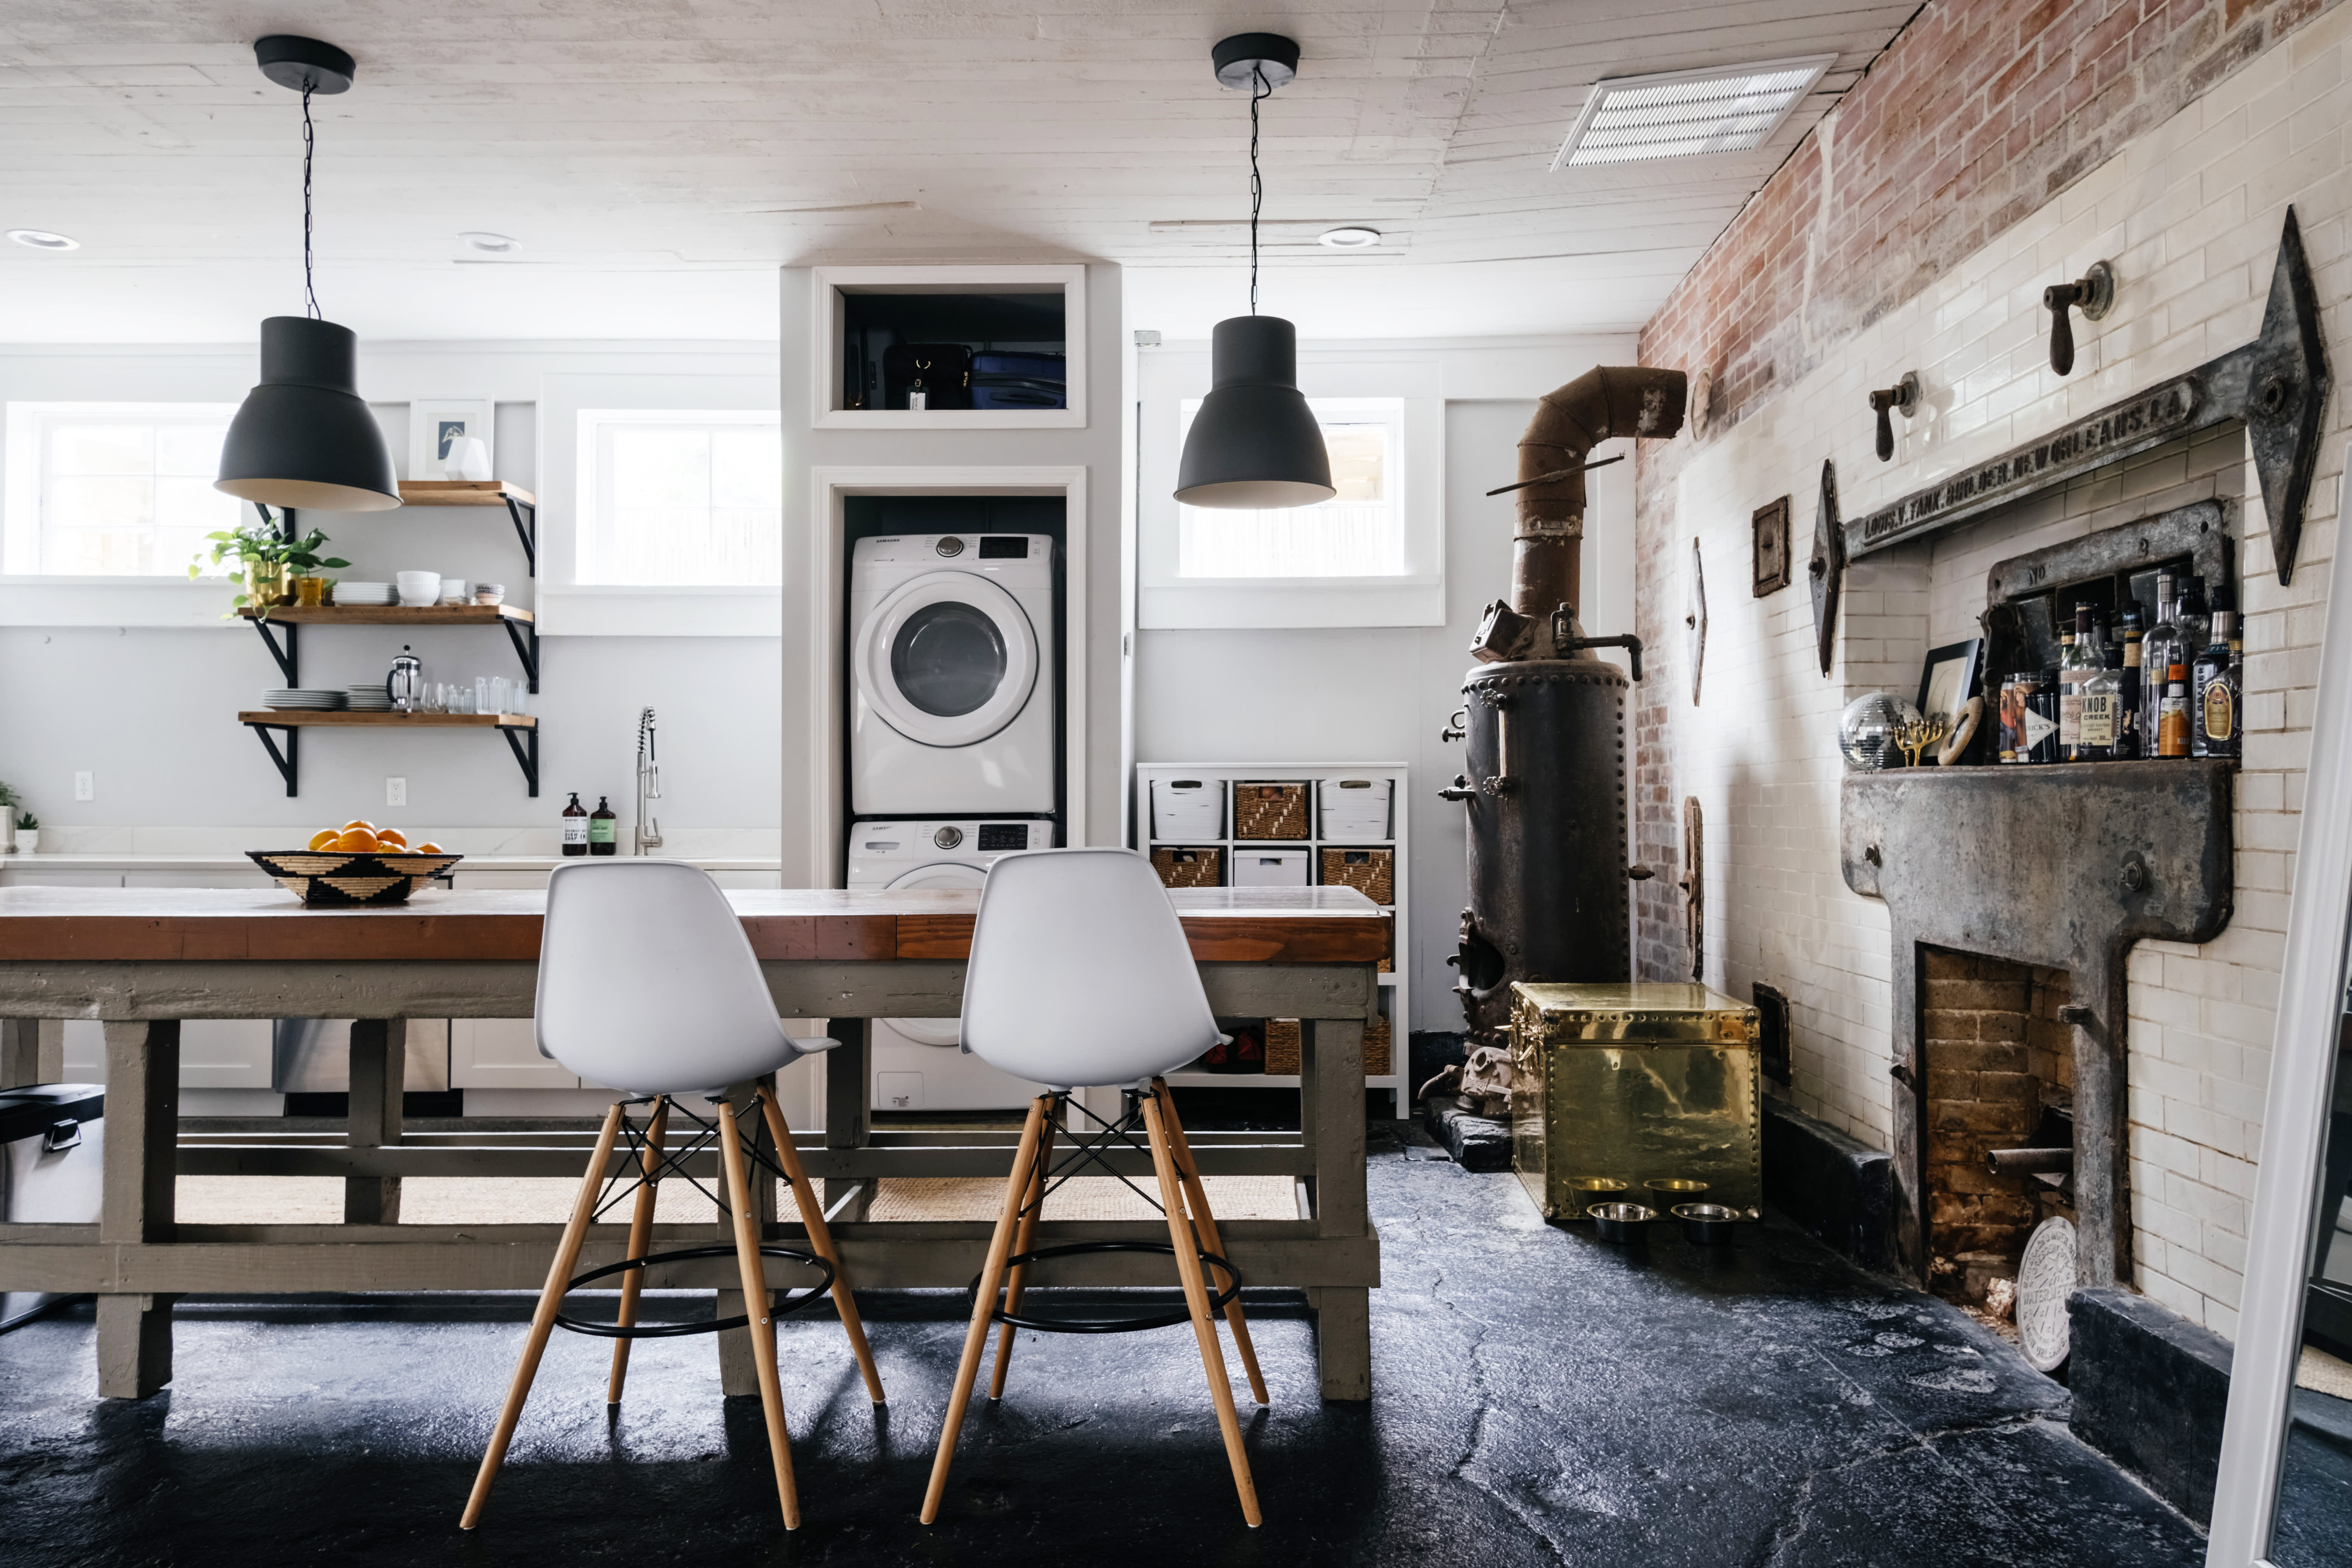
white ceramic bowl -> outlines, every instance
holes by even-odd
[[[438,574],[428,572],[399,572],[395,575],[401,604],[411,606],[431,605],[438,602],[441,579]]]

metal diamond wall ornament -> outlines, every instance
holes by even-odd
[[[1691,700],[1695,706],[1699,702],[1707,622],[1702,557],[1698,540],[1692,541],[1690,568],[1685,585],[1685,610],[1686,641],[1690,676]]]
[[[1813,607],[1819,668],[1823,677],[1831,673],[1835,627],[1845,552],[1840,519],[1833,461],[1825,459],[1822,469],[1813,541],[1808,567]]]

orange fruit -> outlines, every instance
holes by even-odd
[[[386,828],[377,831],[380,847],[387,848],[404,848],[408,846],[405,837],[398,829]]]
[[[367,830],[353,830],[340,834],[333,847],[340,852],[373,852],[382,846],[376,834]]]
[[[353,819],[341,826],[341,832],[366,831],[371,832],[374,831],[373,823],[365,819]]]
[[[429,840],[415,847],[414,852],[424,854],[441,854],[447,853],[438,844]]]
[[[313,835],[309,842],[308,847],[314,852],[331,848],[340,836],[340,829],[329,828]]]

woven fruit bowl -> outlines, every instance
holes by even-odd
[[[352,907],[394,905],[404,902],[418,887],[430,879],[445,874],[464,857],[450,852],[417,853],[402,850],[355,852],[302,850],[278,852],[247,851],[250,858],[310,907]]]

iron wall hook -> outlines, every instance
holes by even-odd
[[[2071,374],[2074,360],[2074,341],[2068,313],[2069,308],[2079,309],[2086,321],[2103,320],[2114,304],[2116,283],[2113,264],[2104,259],[2094,263],[2083,278],[2073,282],[2044,288],[2043,304],[2053,313],[2050,360],[2052,370],[2061,376]]]
[[[1895,452],[1895,440],[1891,419],[1892,414],[1899,412],[1908,420],[1916,415],[1921,396],[1921,384],[1917,372],[1906,372],[1895,387],[1869,392],[1868,402],[1876,417],[1875,452],[1881,461],[1890,461]]]

